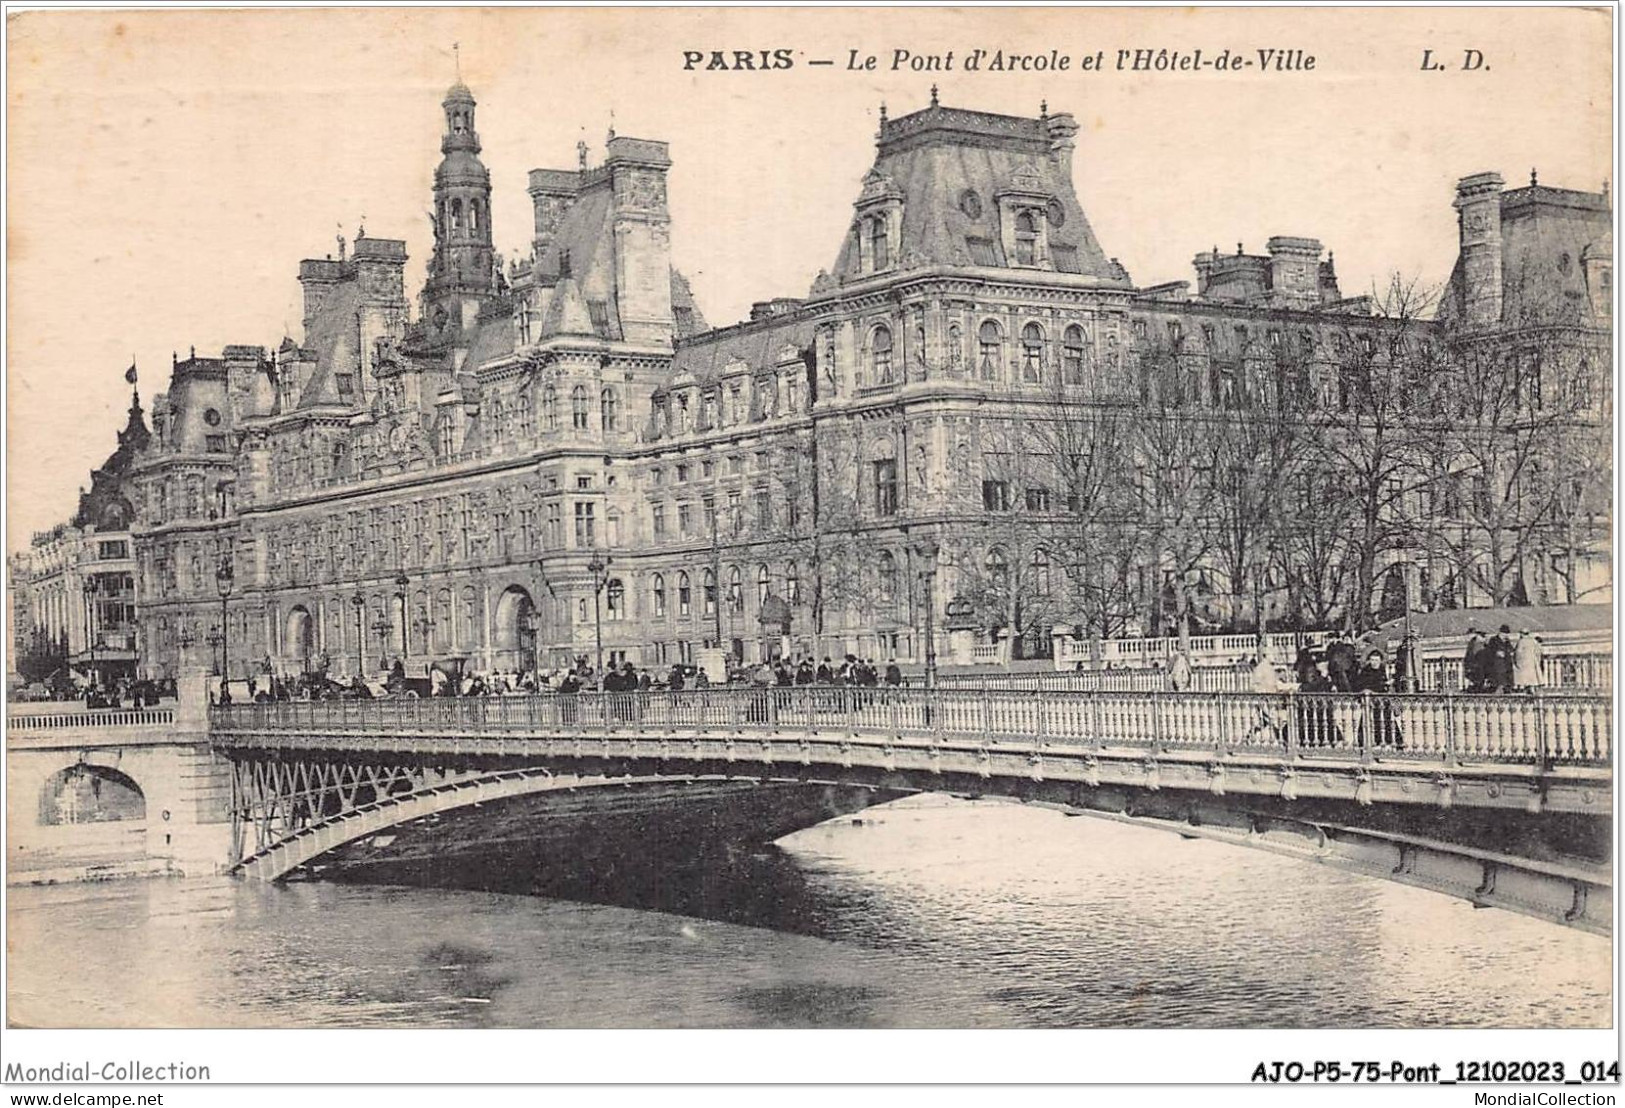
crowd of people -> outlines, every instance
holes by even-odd
[[[87,708],[141,708],[155,706],[163,699],[176,699],[175,681],[171,679],[152,680],[131,678],[122,676],[104,683],[94,682],[87,684],[82,693]]]
[[[681,662],[667,667],[638,667],[629,661],[606,667],[601,677],[584,658],[573,666],[543,671],[470,671],[457,675],[434,668],[425,679],[408,677],[399,659],[380,682],[369,682],[357,677],[337,681],[317,672],[288,678],[270,674],[246,679],[247,699],[260,703],[289,700],[367,699],[380,696],[461,697],[528,695],[547,693],[682,691],[720,687],[785,687],[818,685],[836,687],[898,687],[905,683],[901,668],[893,658],[882,669],[869,659],[850,654],[837,663],[827,656],[818,662],[810,655],[777,658],[751,666],[730,660],[723,683],[714,683],[706,669]],[[232,703],[231,685],[221,683],[216,703]]]

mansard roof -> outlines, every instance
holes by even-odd
[[[789,313],[763,321],[756,321],[705,333],[681,344],[673,357],[672,378],[686,372],[699,385],[713,384],[741,363],[751,372],[776,367],[789,350],[800,352],[809,348],[813,341],[814,324],[812,316],[806,313]]]
[[[314,353],[317,365],[296,403],[299,409],[341,403],[333,377],[337,373],[359,374],[361,362],[355,318],[360,306],[361,293],[358,282],[353,278],[335,283],[320,309],[311,320],[305,336],[304,348]]]
[[[617,292],[613,238],[613,193],[607,173],[601,181],[583,189],[564,215],[556,235],[535,265],[538,283],[555,285],[552,301],[545,314],[540,334],[595,334],[608,339],[618,339],[622,334]]]
[[[866,178],[860,207],[871,197],[897,196],[902,202],[902,223],[898,257],[901,264],[1006,265],[998,197],[1009,192],[1053,199],[1049,233],[1051,246],[1075,249],[1076,264],[1066,270],[1118,283],[1120,276],[1103,252],[1078,199],[1071,178],[1072,138],[1078,127],[1069,114],[1027,118],[933,106],[881,125],[874,166]],[[846,235],[833,271],[838,277],[856,272],[853,235]]]

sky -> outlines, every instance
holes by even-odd
[[[171,356],[300,337],[299,259],[332,254],[358,230],[408,241],[408,295],[421,285],[431,233],[427,217],[442,125],[440,100],[459,66],[479,102],[477,124],[493,185],[493,229],[504,257],[527,251],[533,228],[525,174],[531,167],[574,168],[578,140],[597,164],[607,132],[670,141],[673,254],[713,326],[745,318],[753,301],[805,294],[820,269],[832,266],[872,153],[880,105],[896,117],[925,106],[935,82],[943,105],[1025,115],[1071,111],[1080,123],[1073,178],[1099,240],[1141,286],[1192,278],[1191,257],[1214,246],[1260,253],[1272,234],[1315,236],[1333,251],[1345,296],[1367,291],[1396,273],[1437,285],[1455,260],[1454,181],[1495,169],[1515,188],[1537,167],[1542,184],[1597,190],[1611,171],[1611,12],[1574,9],[686,9],[375,9],[36,13],[13,14],[7,25],[7,551],[73,513],[76,491],[112,450],[130,398],[123,371],[135,360],[144,403],[167,385]],[[1312,71],[1117,71],[1119,49],[1257,57],[1261,49],[1304,51]],[[967,71],[963,61],[971,50],[1071,60],[1067,70]],[[705,69],[711,51],[789,51],[790,69]],[[898,50],[943,68],[892,67]],[[1482,67],[1461,69],[1466,49],[1481,51]],[[1447,68],[1422,70],[1425,49]],[[1100,51],[1105,71],[1081,68]],[[707,59],[685,71],[685,50]]]

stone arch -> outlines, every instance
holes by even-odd
[[[135,781],[117,769],[81,762],[57,772],[47,779],[40,795],[40,824],[45,825],[78,824],[123,821],[144,821],[146,817],[146,801],[144,793]]]
[[[498,598],[493,621],[493,649],[496,668],[527,671],[533,667],[535,650],[535,622],[536,606],[529,592],[519,585],[509,585]]]

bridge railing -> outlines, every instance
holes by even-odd
[[[1613,707],[1607,697],[1425,694],[1378,695],[1122,692],[1044,692],[996,688],[919,690],[813,687],[497,697],[279,702],[214,708],[210,725],[218,735],[289,732],[404,736],[453,732],[509,736],[626,733],[653,735],[693,730],[767,734],[797,743],[804,736],[850,731],[985,741],[1143,748],[1156,751],[1265,751],[1287,755],[1551,764],[1611,764]]]
[[[9,732],[80,729],[97,730],[109,728],[174,724],[175,712],[173,707],[162,708],[97,710],[93,711],[36,714],[9,716],[4,725]]]

